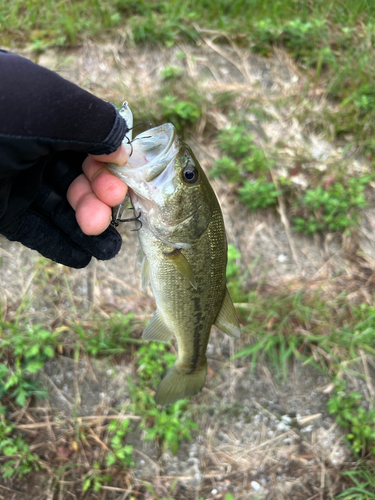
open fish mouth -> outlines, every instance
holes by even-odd
[[[132,142],[133,152],[129,157],[125,168],[134,169],[142,169],[143,177],[146,182],[150,182],[161,174],[165,169],[172,158],[177,154],[178,150],[177,144],[173,147],[177,140],[175,127],[171,123],[167,123],[139,134]]]
[[[142,180],[147,183],[155,179],[165,170],[168,165],[176,156],[179,150],[179,141],[177,136],[175,127],[171,123],[167,123],[141,133],[131,142],[132,152],[125,166],[120,166],[109,162],[107,166],[114,174],[123,180],[133,189],[137,192],[136,185],[133,186],[132,179]],[[125,136],[124,144],[130,154],[130,147]],[[142,193],[138,194],[143,197]]]

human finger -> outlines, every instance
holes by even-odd
[[[123,144],[121,144],[118,149],[114,152],[108,155],[91,155],[89,156],[101,162],[108,163],[115,163],[122,166],[125,165],[128,159],[128,154]]]
[[[91,184],[91,187],[93,191],[100,200],[109,206],[114,206],[120,204],[125,198],[127,191],[127,185],[116,177],[100,162],[89,156],[83,161],[82,170]]]
[[[76,219],[83,232],[88,235],[97,235],[102,233],[107,227],[110,221],[111,215],[111,210],[109,206],[98,199],[96,195],[93,191],[90,183],[86,176],[82,174],[75,179],[68,188],[67,195],[68,202],[76,212]]]

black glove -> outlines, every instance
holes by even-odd
[[[55,261],[76,268],[86,267],[92,256],[104,260],[109,259],[116,255],[121,246],[121,237],[111,226],[98,236],[88,236],[83,233],[76,222],[75,213],[66,200],[66,193],[70,184],[82,171],[82,162],[88,154],[108,154],[117,150],[128,129],[125,122],[119,115],[113,105],[98,98],[65,80],[55,73],[39,66],[22,57],[0,51],[0,232],[10,240],[17,241]]]

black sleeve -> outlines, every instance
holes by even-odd
[[[119,237],[111,227],[99,237],[90,237],[83,235],[75,221],[74,211],[70,208],[66,200],[66,191],[73,179],[82,172],[81,165],[87,153],[98,154],[109,154],[118,148],[127,130],[126,122],[121,118],[113,105],[94,96],[49,70],[39,66],[20,56],[0,51],[0,232],[10,239],[19,241],[54,260],[75,267],[84,267],[93,255],[99,258],[110,258],[119,248]],[[36,241],[34,228],[40,232],[43,226],[43,242]],[[63,243],[71,247],[56,251]],[[70,251],[75,257],[63,256]],[[80,252],[85,254],[78,258]],[[55,249],[47,249],[52,245]]]

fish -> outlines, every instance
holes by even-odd
[[[141,133],[132,141],[132,153],[125,166],[107,164],[110,171],[128,185],[130,198],[136,217],[141,226],[138,232],[140,246],[137,255],[137,261],[142,267],[142,289],[150,284],[154,295],[157,308],[142,335],[144,340],[167,342],[175,335],[178,345],[178,356],[176,362],[167,372],[158,387],[155,396],[155,401],[161,405],[168,405],[199,392],[205,385],[207,369],[206,351],[211,330],[213,325],[234,339],[240,338],[240,325],[226,284],[227,242],[222,212],[213,188],[190,147],[179,138],[173,124],[166,123]],[[122,116],[129,118],[126,104]]]

